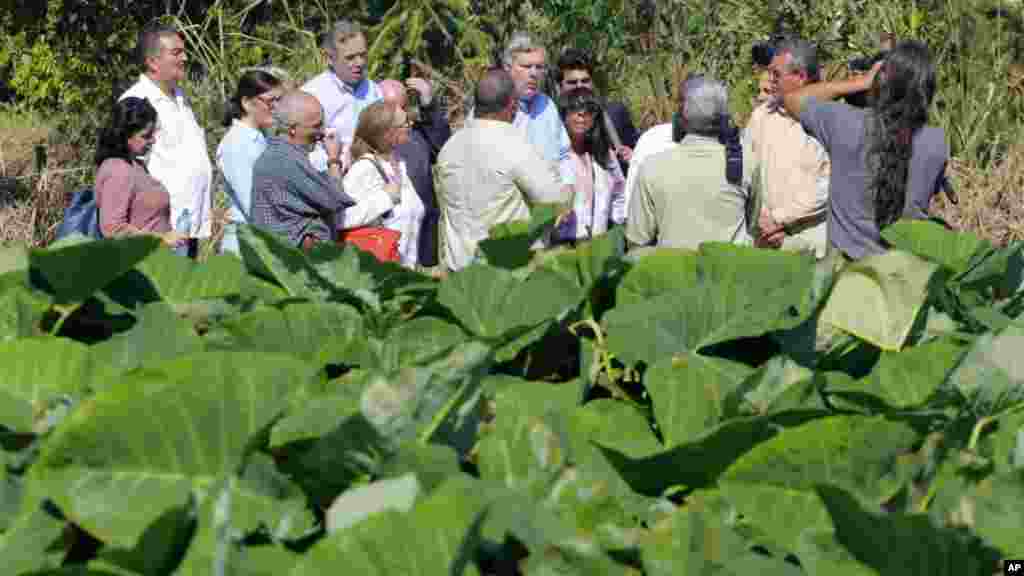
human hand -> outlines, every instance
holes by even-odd
[[[871,88],[877,75],[885,63],[884,59],[875,63],[870,70],[857,76],[856,79],[860,81],[862,89],[865,91]]]
[[[624,145],[618,146],[617,152],[619,159],[623,162],[627,163],[631,162],[633,152],[632,148],[628,147]]]
[[[340,160],[341,149],[342,147],[340,142],[337,137],[336,131],[334,128],[330,128],[325,131],[323,142],[325,150],[327,154],[328,160]]]
[[[172,230],[170,231],[158,234],[158,236],[164,245],[174,248],[178,244],[188,239],[188,235]]]
[[[760,235],[755,240],[755,246],[765,248],[780,248],[785,237],[785,232],[784,227],[775,220],[768,210],[762,210],[758,218],[758,227]]]
[[[430,82],[425,79],[418,77],[410,77],[405,83],[407,87],[414,90],[418,93],[421,106],[428,106],[432,100],[432,86]]]

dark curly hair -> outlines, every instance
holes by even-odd
[[[127,97],[115,103],[108,123],[99,130],[95,156],[95,162],[97,166],[101,165],[104,161],[110,158],[120,158],[130,162],[135,161],[127,146],[129,138],[157,120],[157,111],[147,99],[134,97]]]
[[[875,221],[880,230],[901,218],[905,208],[910,162],[913,150],[913,138],[917,131],[927,123],[929,108],[936,89],[936,72],[929,50],[924,44],[916,41],[902,41],[889,53],[882,68],[876,76],[873,89],[875,96],[866,126],[867,162],[870,178],[868,193],[873,202]]]
[[[570,112],[588,109],[594,113],[594,126],[584,135],[584,145],[585,149],[599,165],[609,170],[609,152],[611,140],[607,133],[603,119],[603,107],[592,91],[584,86],[567,91],[559,96],[558,109],[563,122]]]

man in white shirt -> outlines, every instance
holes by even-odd
[[[514,82],[506,70],[494,69],[488,71],[477,85],[475,117],[451,137],[440,151],[435,169],[435,183],[441,215],[440,230],[440,253],[442,262],[448,270],[458,270],[472,263],[475,257],[478,243],[487,237],[491,228],[499,224],[531,218],[529,204],[568,202],[570,194],[565,192],[550,165],[512,122],[519,106]]]
[[[179,251],[194,259],[198,255],[198,238],[207,238],[211,235],[210,188],[212,177],[212,165],[209,158],[204,131],[198,124],[189,102],[178,84],[185,78],[185,65],[187,58],[183,36],[173,27],[158,25],[145,28],[140,34],[136,49],[143,72],[136,83],[121,95],[119,99],[131,96],[147,99],[158,111],[158,126],[155,141],[146,158],[148,172],[167,188],[170,198],[172,227],[188,237],[187,244],[180,247]]]
[[[361,27],[350,21],[337,21],[321,39],[321,48],[328,63],[328,69],[307,82],[301,89],[317,97],[323,108],[326,127],[333,128],[342,146],[343,173],[351,163],[350,150],[360,112],[372,103],[382,99],[382,94],[377,83],[367,78],[367,42]],[[319,144],[309,158],[314,166],[323,171],[327,169],[325,152]]]
[[[762,247],[813,251],[818,258],[824,257],[828,246],[827,213],[831,165],[829,156],[822,143],[806,132],[798,119],[788,115],[781,105],[782,96],[819,80],[817,49],[807,41],[791,39],[780,44],[775,50],[769,71],[773,98],[753,110],[744,133],[744,154],[750,165],[747,176],[756,183],[761,211],[758,222],[760,237],[757,244]]]

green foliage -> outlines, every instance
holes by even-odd
[[[886,234],[897,249],[828,274],[806,257],[709,243],[692,252],[655,251],[638,258],[623,255],[616,231],[578,247],[530,255],[528,242],[500,242],[504,234],[530,234],[526,222],[495,231],[501,267],[481,263],[441,280],[394,272],[345,249],[322,248],[308,255],[265,233],[241,229],[243,261],[226,255],[199,268],[139,239],[72,240],[46,250],[5,251],[0,286],[0,319],[10,317],[0,352],[9,369],[0,380],[0,562],[20,575],[52,570],[145,574],[185,573],[320,574],[343,562],[367,574],[552,572],[582,574],[751,572],[771,574],[976,573],[995,559],[1021,552],[1020,468],[1024,463],[1024,406],[1018,362],[1022,323],[996,287],[1010,274],[1005,250],[922,223],[897,223]],[[798,362],[774,344],[801,329],[828,330],[838,341]],[[547,342],[556,335],[584,344],[595,360],[565,374]],[[871,298],[852,299],[842,284],[861,275],[878,287]],[[1001,325],[990,329],[976,319],[999,316]],[[81,551],[86,534],[101,545]]]

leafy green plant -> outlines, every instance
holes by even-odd
[[[1020,246],[999,248],[926,222],[901,222],[886,230],[890,253],[839,268],[801,256],[711,243],[692,251],[657,250],[638,258],[624,255],[618,229],[575,247],[532,254],[530,239],[552,223],[541,209],[535,220],[495,229],[483,262],[439,280],[380,264],[351,246],[302,252],[257,229],[241,228],[242,259],[221,255],[201,265],[183,261],[148,239],[69,240],[46,250],[7,250],[0,258],[0,357],[10,369],[0,381],[0,561],[11,573],[224,574],[319,574],[343,564],[369,574],[621,574],[752,570],[772,574],[901,573],[987,574],[998,558],[1020,553],[1019,471],[1024,459],[1024,376],[1016,359],[1024,335],[1018,294],[1004,290]],[[552,337],[579,343],[569,374]]]

